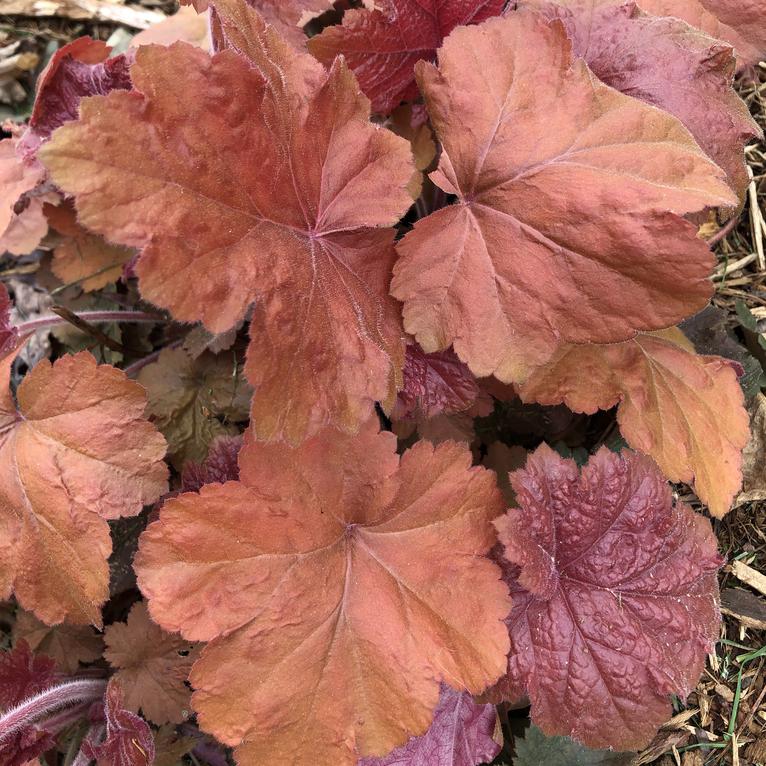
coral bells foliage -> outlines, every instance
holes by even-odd
[[[142,44],[114,57],[103,44],[85,37],[59,49],[41,77],[30,121],[0,143],[0,250],[30,254],[48,231],[45,288],[58,276],[56,315],[13,324],[23,307],[0,290],[0,597],[13,600],[13,650],[0,657],[0,754],[15,766],[65,744],[78,766],[175,764],[164,745],[232,748],[237,764],[469,766],[498,757],[503,744],[494,705],[529,700],[535,728],[525,751],[639,750],[670,714],[670,698],[692,690],[718,632],[717,545],[708,520],[673,498],[668,481],[688,483],[709,513],[723,518],[740,488],[748,425],[739,362],[698,352],[675,325],[707,306],[714,258],[695,224],[738,215],[748,181],[743,147],[760,134],[731,81],[766,54],[766,19],[755,0],[388,0],[353,4],[315,0],[194,0],[193,7],[208,14],[212,53],[185,42]],[[31,334],[64,321],[76,321],[85,341],[61,332],[53,359],[35,362]],[[541,443],[547,436],[593,453],[582,470]],[[606,423],[628,443],[620,454],[601,446]],[[168,29],[146,33],[142,40],[167,39]]]

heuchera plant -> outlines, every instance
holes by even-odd
[[[739,362],[699,353],[677,325],[709,303],[714,259],[698,224],[739,214],[748,180],[743,147],[761,134],[731,83],[766,54],[766,17],[756,0],[390,0],[362,3],[298,0],[212,0],[192,3],[210,25],[206,36],[186,20],[113,57],[105,44],[83,37],[58,50],[41,76],[32,117],[0,143],[0,248],[21,255],[53,237],[52,273],[66,284],[57,314],[14,323],[8,291],[0,296],[0,597],[17,601],[13,649],[0,655],[0,764],[25,766],[71,735],[71,765],[145,766],[196,746],[168,736],[167,724],[197,725],[233,751],[237,764],[470,766],[496,758],[504,741],[494,705],[529,704],[533,725],[518,764],[600,749],[626,752],[644,747],[671,712],[670,697],[693,690],[719,629],[717,571],[723,562],[709,520],[673,496],[669,482],[690,484],[711,515],[724,517],[741,485],[741,455],[749,436]],[[18,364],[34,334],[71,323],[96,341],[89,349],[41,361],[18,382]],[[540,442],[599,416],[623,437],[588,441],[593,453],[584,468]],[[607,753],[586,762],[624,763],[624,753]]]

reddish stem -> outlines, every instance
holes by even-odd
[[[0,719],[0,742],[17,733],[24,728],[35,723],[48,714],[58,712],[62,709],[82,703],[94,701],[102,697],[107,683],[102,680],[80,680],[59,684],[31,697],[5,713]]]
[[[153,314],[137,311],[86,311],[76,314],[80,319],[92,323],[102,322],[135,323],[164,321],[163,317]],[[70,323],[60,316],[54,315],[39,318],[17,325],[18,335],[23,335],[37,331]]]
[[[739,216],[733,216],[727,223],[708,239],[706,241],[711,249],[730,234],[736,227],[739,221]]]

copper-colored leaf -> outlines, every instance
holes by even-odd
[[[213,354],[207,351],[194,360],[181,348],[163,350],[157,361],[146,366],[139,373],[138,380],[147,390],[149,412],[168,442],[168,452],[174,464],[180,469],[188,460],[199,462],[206,457],[210,444],[216,437],[236,432],[235,422],[246,420],[252,391],[238,368],[236,356],[232,353]]]
[[[439,47],[450,32],[458,26],[478,23],[500,13],[507,0],[378,0],[374,10],[349,10],[344,15],[342,25],[328,27],[309,42],[309,49],[320,60],[329,65],[339,55],[343,55],[356,75],[364,92],[371,99],[374,112],[388,113],[402,101],[414,99],[418,94],[414,73],[415,64],[421,60],[433,60]]]
[[[659,16],[669,16],[679,18],[713,36],[726,41],[734,46],[739,60],[744,64],[756,64],[766,57],[766,14],[761,0],[640,0],[639,4],[644,11]]]
[[[471,453],[461,445],[446,443],[436,448],[422,441],[398,460],[394,435],[380,432],[372,420],[353,438],[328,428],[296,449],[249,441],[240,454],[241,482],[205,485],[198,494],[185,494],[167,501],[157,521],[143,534],[136,563],[140,587],[148,599],[151,616],[168,630],[181,632],[187,639],[210,641],[192,670],[193,704],[201,725],[224,743],[237,747],[238,762],[244,766],[266,762],[336,766],[355,763],[360,756],[385,754],[428,728],[439,696],[439,681],[476,693],[497,679],[504,666],[508,638],[502,622],[510,606],[496,566],[484,557],[495,540],[490,523],[503,506],[491,472],[471,467]]]
[[[132,607],[125,623],[114,623],[106,628],[104,636],[106,647],[104,656],[116,671],[115,676],[123,691],[125,709],[138,713],[139,709],[149,720],[158,725],[170,722],[181,723],[189,717],[191,692],[185,684],[195,656],[192,645],[177,636],[167,634],[151,620],[145,602],[139,602]]]
[[[695,686],[719,629],[717,570],[722,562],[709,521],[681,503],[674,505],[669,486],[650,458],[634,453],[616,454],[602,447],[581,472],[573,461],[563,459],[544,444],[528,458],[526,467],[510,476],[520,506],[495,522],[507,561],[506,574],[515,604],[508,621],[512,643],[504,692],[510,697],[530,696],[532,720],[548,735],[568,735],[592,748],[638,749],[646,745],[671,712],[670,694],[687,695]]]
[[[106,520],[139,513],[143,506],[157,499],[167,489],[164,439],[143,416],[146,402],[143,389],[120,371],[106,365],[98,366],[91,354],[84,352],[49,363],[42,360],[23,380],[17,391],[18,409],[8,385],[13,354],[0,361],[0,597],[7,598],[13,590],[22,606],[50,625],[66,619],[74,623],[101,623],[100,607],[108,595],[107,557],[112,547]]]
[[[57,184],[75,195],[80,219],[87,227],[121,243],[144,248],[137,266],[142,295],[185,321],[202,321],[212,332],[223,332],[241,321],[254,300],[246,374],[256,389],[251,412],[259,438],[298,441],[328,423],[353,432],[369,415],[376,400],[392,403],[401,368],[403,349],[398,308],[387,292],[394,255],[392,225],[412,203],[406,188],[414,170],[407,141],[368,122],[369,104],[342,61],[327,72],[307,54],[298,54],[243,3],[218,1],[218,17],[241,56],[228,49],[211,57],[180,42],[168,48],[139,47],[131,73],[136,91],[91,99],[83,105],[81,121],[62,127],[42,152]]]
[[[98,290],[110,283],[116,281],[122,276],[124,264],[134,255],[134,251],[124,247],[107,243],[99,236],[92,233],[77,223],[74,210],[69,204],[63,203],[59,206],[45,205],[44,210],[47,221],[54,230],[65,238],[62,243],[55,247],[52,268],[55,275],[65,283],[76,283],[86,292]]]
[[[521,378],[529,366],[545,360],[558,340],[612,342],[631,338],[637,330],[664,328],[706,304],[712,289],[708,277],[713,261],[706,244],[696,238],[696,229],[677,215],[716,205],[734,205],[738,200],[722,179],[723,172],[704,155],[690,134],[675,118],[601,84],[580,60],[573,60],[565,29],[558,23],[547,24],[538,14],[519,10],[508,17],[453,31],[439,53],[439,68],[421,61],[417,66],[418,80],[443,151],[433,181],[459,201],[423,219],[399,243],[392,293],[404,303],[404,326],[428,353],[451,345],[477,376],[495,375],[506,383]]]
[[[698,494],[714,515],[721,517],[728,511],[742,481],[742,451],[749,437],[748,418],[733,362],[717,357],[696,355],[678,330],[649,335],[643,334],[622,344],[607,345],[563,346],[546,365],[537,369],[519,390],[523,401],[549,405],[562,403],[576,412],[589,413],[619,405],[617,417],[621,432],[630,446],[651,456],[671,481],[693,483]]]
[[[519,6],[540,9],[549,17],[561,19],[567,28],[576,55],[583,57],[593,72],[604,82],[622,92],[665,110],[677,117],[689,130],[706,153],[726,171],[731,187],[743,199],[749,180],[744,159],[743,145],[762,134],[746,105],[731,86],[736,64],[730,48],[674,18],[655,18],[641,12],[636,4],[625,0],[521,0]]]
[[[39,620],[31,613],[19,609],[13,631],[14,642],[25,641],[32,650],[43,654],[53,659],[61,671],[71,674],[78,672],[81,663],[88,663],[99,659],[103,652],[103,642],[100,636],[89,626],[63,624],[55,626],[49,626]]]

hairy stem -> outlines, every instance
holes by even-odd
[[[75,315],[81,320],[92,323],[102,322],[135,323],[164,321],[164,318],[156,314],[138,311],[85,311]],[[69,323],[69,320],[57,315],[40,317],[18,325],[17,330],[22,336],[33,332]]]
[[[103,696],[107,683],[103,680],[80,680],[59,684],[29,698],[5,713],[0,719],[0,742],[17,733],[24,728],[37,722],[43,717],[74,705],[97,700]]]

